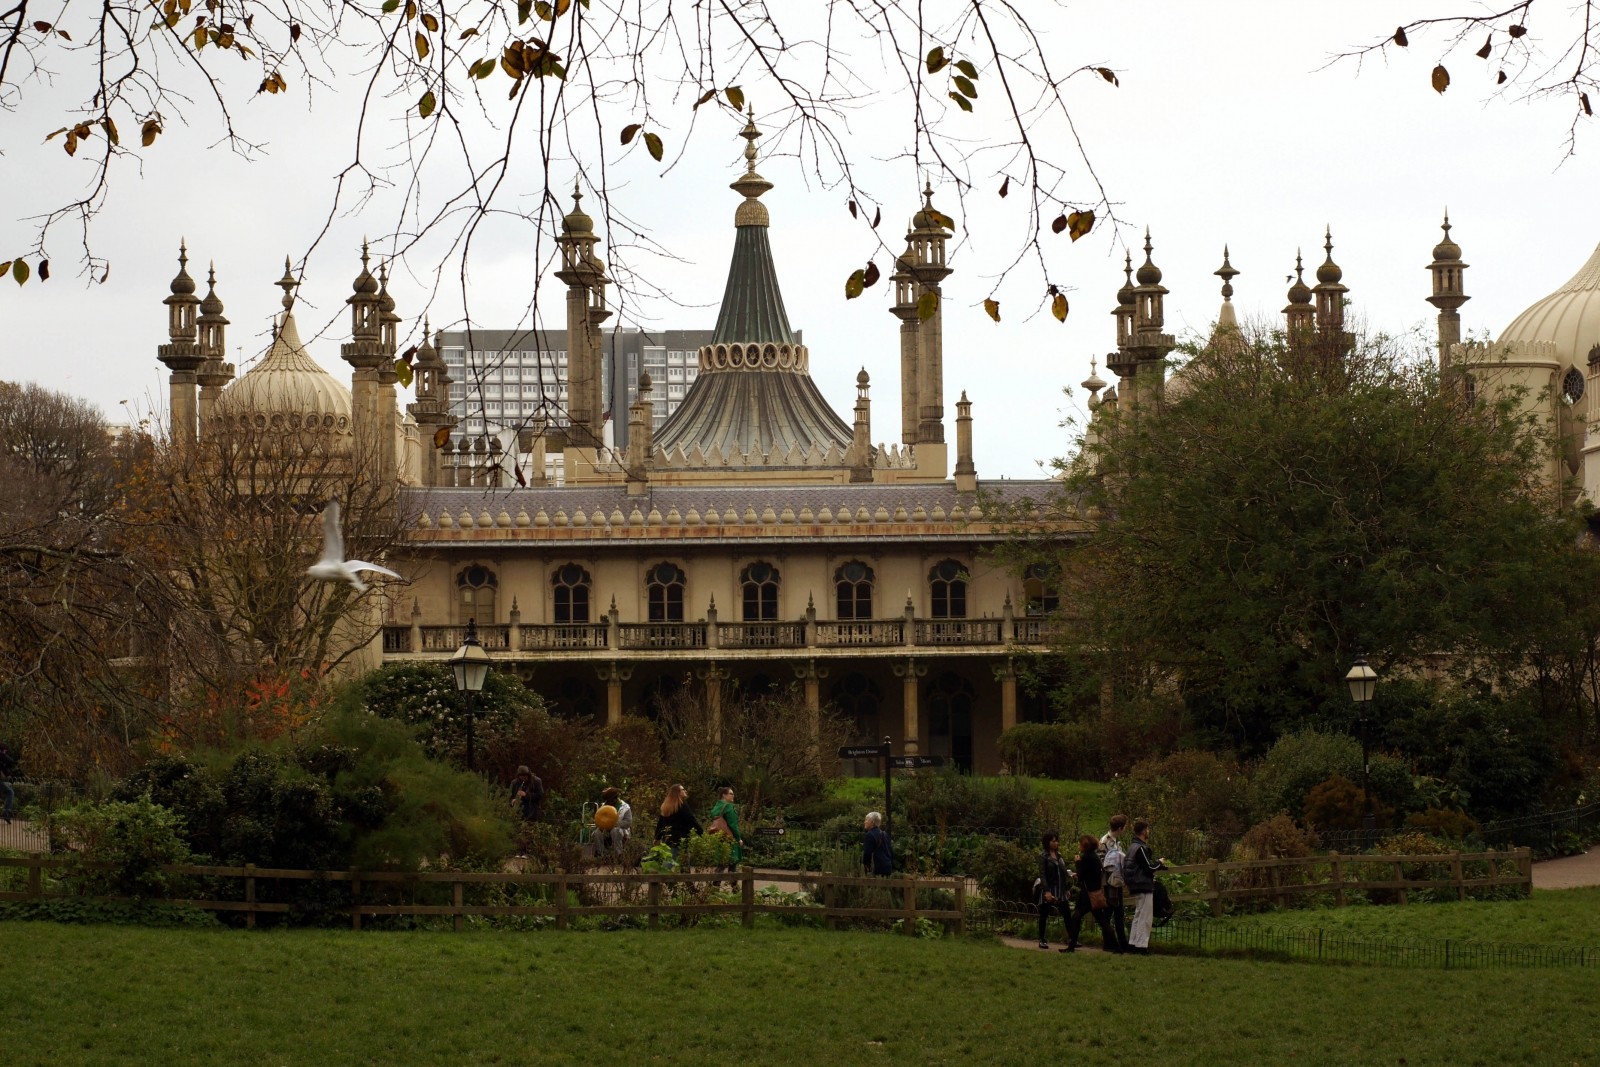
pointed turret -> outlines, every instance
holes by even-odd
[[[849,455],[852,482],[871,482],[873,451],[871,443],[870,389],[870,376],[863,366],[856,377],[857,397],[854,407],[854,417],[852,438]]]
[[[915,370],[915,399],[917,415],[916,444],[942,444],[945,440],[943,417],[942,332],[942,283],[952,272],[946,264],[949,219],[933,205],[933,190],[930,180],[923,189],[923,206],[911,219],[907,235],[907,249],[901,258],[913,282],[914,307],[917,323]],[[923,317],[920,304],[931,293],[933,305],[931,316]]]
[[[200,306],[200,315],[197,321],[200,345],[205,355],[205,361],[198,370],[199,397],[198,414],[199,431],[202,436],[210,431],[215,404],[222,390],[235,376],[235,365],[226,362],[226,331],[229,321],[224,315],[224,305],[216,291],[216,275],[213,263],[208,270],[208,291]]]
[[[1312,329],[1314,323],[1313,292],[1305,283],[1303,277],[1303,261],[1301,253],[1297,250],[1294,280],[1288,291],[1287,296],[1289,302],[1283,310],[1286,322],[1286,327],[1291,343],[1301,343],[1306,333]]]
[[[1144,246],[1146,259],[1135,274],[1133,332],[1132,354],[1136,363],[1135,378],[1139,388],[1134,403],[1151,407],[1160,403],[1164,387],[1166,357],[1177,343],[1172,335],[1164,333],[1164,298],[1168,291],[1162,284],[1162,271],[1153,261],[1153,244],[1147,227]]]
[[[1133,353],[1136,300],[1131,253],[1125,253],[1125,283],[1116,293],[1116,305],[1112,312],[1116,320],[1116,351],[1107,355],[1107,368],[1120,379],[1130,379],[1136,371],[1136,359]]]
[[[747,142],[744,152],[747,171],[729,186],[745,198],[734,212],[737,238],[712,344],[752,343],[794,343],[795,338],[786,314],[768,236],[770,217],[767,207],[758,200],[774,186],[756,171],[757,151],[756,142],[761,135],[753,120],[753,108],[740,134]]]
[[[385,468],[384,426],[380,402],[380,367],[386,362],[383,341],[382,287],[370,270],[370,256],[368,244],[364,239],[361,254],[361,269],[352,284],[352,295],[346,299],[351,311],[351,341],[341,346],[341,357],[351,365],[352,426],[355,445],[354,461],[357,471],[377,477]]]
[[[1224,350],[1231,351],[1242,345],[1242,336],[1232,301],[1233,292],[1232,279],[1242,273],[1231,265],[1228,246],[1225,244],[1223,265],[1213,273],[1223,279],[1221,294],[1223,299],[1208,346],[1211,350]]]
[[[206,360],[206,352],[200,343],[196,314],[201,302],[195,295],[197,285],[187,271],[187,242],[180,241],[179,271],[170,284],[170,294],[162,301],[169,308],[169,342],[158,347],[158,359],[169,368],[169,413],[174,443],[180,448],[191,447],[196,439],[198,416],[196,393],[197,372]]]
[[[1469,265],[1461,261],[1461,249],[1450,236],[1451,225],[1446,209],[1442,225],[1443,238],[1433,251],[1433,261],[1429,266],[1432,278],[1432,294],[1427,301],[1438,309],[1438,330],[1439,364],[1441,371],[1449,368],[1454,349],[1461,341],[1459,308],[1470,298],[1464,291],[1464,271]]]
[[[377,431],[379,448],[380,474],[386,486],[396,484],[399,477],[399,460],[401,427],[397,398],[398,371],[396,367],[398,344],[398,327],[402,320],[396,311],[396,303],[388,288],[389,273],[387,260],[380,263],[378,295],[381,359],[378,365]]]
[[[568,392],[569,444],[576,447],[599,448],[602,442],[605,406],[600,326],[611,315],[607,307],[605,265],[594,250],[598,240],[591,217],[581,209],[582,190],[575,179],[572,210],[563,218],[560,239],[562,266],[555,276],[567,286]]]
[[[958,492],[975,492],[977,488],[977,478],[973,454],[971,403],[964,389],[956,405],[956,431],[957,445],[955,466],[953,471],[955,487]]]
[[[421,478],[423,485],[432,487],[447,484],[443,474],[443,445],[459,420],[450,413],[447,366],[438,351],[429,321],[425,318],[422,341],[413,360],[415,401],[408,406],[408,411],[417,423],[422,441],[423,456]]]
[[[1331,226],[1325,230],[1325,262],[1318,267],[1316,274],[1318,283],[1313,290],[1316,307],[1316,321],[1319,332],[1326,338],[1336,340],[1342,332],[1344,321],[1344,298],[1349,289],[1341,283],[1342,269],[1333,261],[1332,254]]]

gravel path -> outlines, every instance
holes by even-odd
[[[1535,889],[1565,889],[1600,886],[1600,848],[1581,855],[1543,861],[1534,864],[1532,868],[1532,881]]]

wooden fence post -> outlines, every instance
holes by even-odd
[[[650,908],[648,919],[648,926],[652,929],[658,929],[660,924],[660,912],[662,884],[657,881],[651,881],[648,885],[648,901]]]
[[[1405,876],[1403,866],[1403,860],[1397,858],[1392,861],[1395,882],[1400,883],[1398,890],[1398,903],[1402,905],[1406,904],[1408,898],[1405,886]]]
[[[362,925],[361,914],[359,909],[361,880],[359,870],[355,868],[349,868],[351,929],[360,931]]]
[[[565,931],[568,927],[568,884],[565,870],[558,869],[553,891],[553,901],[556,913],[556,929]]]
[[[1330,879],[1334,887],[1336,906],[1341,907],[1346,906],[1346,893],[1344,885],[1342,860],[1338,851],[1333,851],[1329,853],[1330,873]]]
[[[913,937],[917,936],[917,882],[915,877],[908,877],[904,892],[904,911],[905,935]]]
[[[455,881],[452,887],[452,904],[454,909],[453,916],[453,930],[460,933],[464,926],[464,917],[461,911],[464,895],[463,882]]]
[[[36,899],[42,896],[42,866],[45,859],[41,856],[30,857],[27,880],[27,888],[31,899]]]
[[[1208,864],[1207,877],[1208,891],[1211,897],[1211,912],[1213,917],[1221,918],[1224,913],[1220,882],[1220,873],[1217,860],[1213,860]]]
[[[955,934],[962,937],[966,932],[965,914],[966,912],[967,884],[965,876],[960,876],[957,882],[955,890],[955,909],[959,915],[955,922]]]
[[[1465,901],[1467,897],[1467,890],[1465,884],[1461,855],[1459,850],[1453,850],[1451,862],[1451,877],[1457,891],[1458,901]]]
[[[1531,847],[1524,846],[1518,850],[1518,863],[1519,873],[1523,881],[1526,892],[1531,896],[1532,882],[1532,862]]]
[[[254,863],[246,863],[245,868],[246,873],[245,882],[245,902],[247,906],[246,917],[246,925],[248,929],[253,929],[256,924],[256,915],[255,911],[256,899],[256,880],[254,875],[255,867]]]
[[[741,874],[741,880],[742,914],[743,926],[747,929],[753,928],[755,915],[754,908],[754,869],[748,865],[744,865]]]

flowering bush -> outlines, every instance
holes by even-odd
[[[369,713],[417,727],[417,740],[431,757],[462,765],[465,761],[467,707],[465,697],[456,688],[452,671],[443,664],[393,664],[376,669],[361,680],[357,698]],[[481,693],[474,700],[474,729],[478,747],[487,748],[516,730],[520,718],[527,713],[545,714],[544,700],[508,672],[490,670]]]

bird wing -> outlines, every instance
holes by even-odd
[[[351,571],[369,571],[383,574],[394,578],[403,580],[403,576],[392,570],[382,566],[368,562],[357,560],[348,560],[345,566]]]
[[[344,546],[341,527],[340,506],[337,499],[330,499],[325,507],[322,516],[324,540],[323,561],[337,562],[344,560]]]

